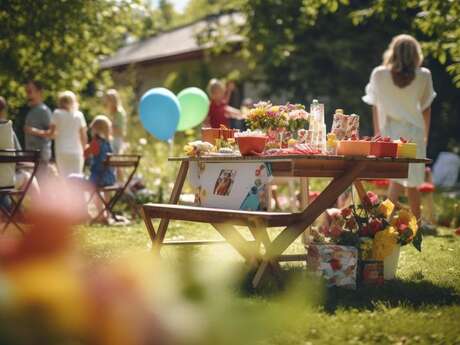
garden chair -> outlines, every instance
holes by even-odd
[[[27,151],[4,149],[0,151],[0,198],[9,198],[12,204],[11,208],[4,207],[0,205],[0,212],[7,218],[2,228],[2,232],[4,232],[10,224],[15,225],[18,230],[24,233],[23,229],[15,219],[20,209],[31,184],[35,176],[39,165],[40,157],[40,151]],[[15,170],[19,168],[24,169],[32,169],[32,172],[24,188],[20,189],[15,188],[14,182]]]
[[[117,222],[119,221],[114,211],[115,206],[128,187],[138,168],[140,162],[141,156],[133,154],[123,154],[119,155],[109,154],[105,162],[105,169],[122,169],[128,171],[128,173],[122,175],[127,177],[113,185],[103,187],[99,187],[94,190],[90,197],[89,202],[95,197],[99,198],[104,206],[101,211],[91,220],[90,224],[94,223],[107,211],[111,218]],[[104,198],[104,194],[112,194],[108,201]]]

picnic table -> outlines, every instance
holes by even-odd
[[[192,157],[170,157],[169,161],[180,162],[180,168],[168,204],[144,204],[142,210],[144,221],[153,245],[153,251],[158,254],[163,245],[204,244],[212,241],[165,241],[169,220],[178,220],[210,223],[234,249],[250,264],[256,268],[252,283],[254,287],[258,286],[263,276],[270,271],[279,282],[280,265],[278,261],[295,260],[296,256],[283,255],[286,249],[325,211],[333,205],[341,194],[354,185],[362,201],[366,194],[361,179],[407,178],[409,163],[428,164],[430,160],[422,159],[359,157],[316,155],[292,155],[290,156],[214,156]],[[186,178],[190,163],[195,161],[206,163],[231,163],[236,165],[250,162],[271,163],[273,177],[315,177],[332,178],[326,188],[308,205],[300,212],[262,212],[221,209],[178,205],[179,198]],[[241,235],[235,227],[237,225],[247,226],[255,240],[250,241]],[[271,240],[267,227],[285,227]],[[158,229],[154,227],[152,219],[161,219]]]

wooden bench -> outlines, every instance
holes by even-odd
[[[391,159],[370,157],[362,158],[353,158],[337,156],[295,156],[291,157],[272,157],[268,158],[248,157],[171,158],[182,162],[168,204],[144,204],[142,214],[151,240],[154,253],[159,254],[162,246],[170,243],[165,238],[170,220],[189,221],[211,224],[230,245],[250,264],[254,265],[257,269],[252,281],[253,286],[257,287],[265,273],[270,270],[275,278],[280,281],[280,270],[279,261],[303,258],[303,255],[285,255],[284,252],[327,208],[332,206],[339,196],[354,184],[362,201],[366,194],[360,180],[375,178],[407,178],[409,163],[428,163],[430,160],[416,159]],[[194,160],[213,163],[221,162],[238,164],[245,162],[270,162],[274,176],[308,177],[328,177],[333,178],[327,186],[305,209],[298,213],[258,212],[233,210],[177,205],[187,174],[189,162]],[[255,240],[248,241],[234,226],[247,226]],[[267,231],[271,227],[283,227],[271,240]],[[152,219],[161,219],[157,231],[153,225]],[[174,244],[187,244],[182,241],[174,241]],[[193,244],[201,244],[203,241],[193,241]],[[254,247],[251,242],[256,242]]]

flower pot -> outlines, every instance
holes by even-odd
[[[398,264],[400,253],[400,246],[398,243],[394,248],[391,254],[384,258],[384,279],[387,280],[391,280],[395,278],[395,276]]]
[[[239,148],[240,152],[243,156],[259,154],[263,152],[268,138],[265,136],[238,136],[235,138]]]
[[[202,136],[202,141],[210,143],[215,146],[216,140],[220,138],[220,129],[216,128],[202,128],[202,132],[201,130]]]

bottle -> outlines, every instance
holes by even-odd
[[[326,148],[326,127],[324,117],[324,104],[319,103],[315,98],[310,106],[310,117],[313,122],[313,126],[310,126],[313,132],[314,143],[313,144],[313,148],[325,154]]]

